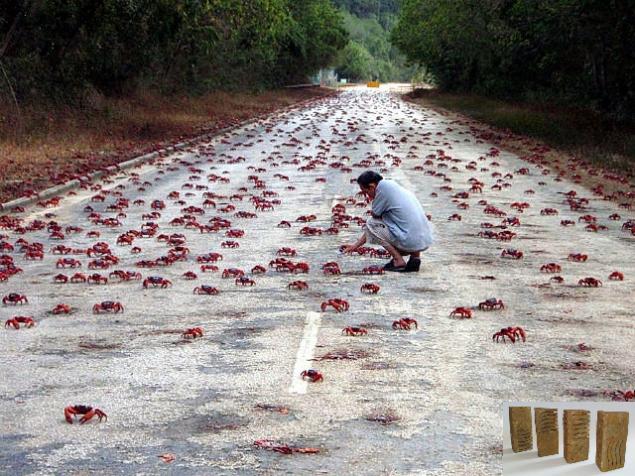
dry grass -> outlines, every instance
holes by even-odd
[[[303,100],[330,95],[333,91],[317,88],[289,90],[276,90],[259,93],[239,93],[217,92],[199,97],[166,97],[156,94],[146,93],[122,99],[93,98],[90,108],[64,107],[23,106],[20,121],[10,104],[3,105],[0,114],[0,203],[72,178],[128,159],[140,154],[180,140],[227,127],[238,122],[288,106]]]
[[[494,128],[500,132],[499,137],[509,136],[508,132],[538,140],[551,146],[560,152],[582,158],[597,166],[630,176],[635,173],[635,124],[618,124],[590,111],[571,109],[549,105],[542,105],[504,101],[475,95],[445,93],[434,90],[417,90],[407,95],[406,99],[434,108],[462,114]],[[522,141],[507,140],[509,146],[518,150]]]

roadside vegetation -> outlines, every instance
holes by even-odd
[[[303,80],[331,62],[348,40],[341,15],[329,0],[255,0],[247,2],[239,0],[102,0],[0,0],[0,58],[6,78],[0,83],[5,93],[15,94],[18,101],[49,98],[78,102],[94,91],[109,96],[126,94],[136,90],[153,88],[165,93],[175,92],[200,93],[221,89],[261,89]]]
[[[406,54],[409,61],[425,68],[427,81],[433,83],[435,90],[416,92],[411,98],[423,103],[459,112],[496,127],[532,137],[609,169],[633,172],[635,168],[635,48],[635,3],[631,1],[567,0],[487,0],[479,2],[468,0],[403,0],[398,22],[392,32],[392,41]]]
[[[618,121],[632,121],[635,116],[635,7],[634,1],[602,0],[486,0],[477,2],[470,0],[403,0],[398,22],[392,33],[392,40],[407,56],[411,62],[425,66],[439,88],[446,91],[470,92],[500,99],[518,99],[536,103],[574,106],[597,111]]]
[[[348,43],[341,51],[337,57],[335,64],[335,72],[341,77],[354,82],[363,82],[374,79],[384,82],[394,81],[401,82],[408,82],[415,75],[418,68],[406,65],[406,57],[390,41],[390,33],[396,23],[399,6],[398,0],[334,0],[335,4],[341,9],[345,28],[349,35],[350,39]]]
[[[474,94],[446,92],[433,89],[418,89],[404,97],[408,100],[444,112],[456,112],[473,119],[484,125],[492,126],[498,133],[488,133],[488,139],[522,155],[531,155],[535,144],[522,140],[522,137],[529,137],[554,148],[551,154],[565,153],[588,161],[597,166],[624,174],[630,178],[635,177],[635,125],[624,123],[619,123],[596,112],[571,107],[553,106],[546,104],[518,101],[502,100]]]
[[[0,201],[127,159],[143,150],[226,125],[310,97],[318,97],[327,92],[282,90],[279,86],[307,82],[307,78],[332,62],[348,41],[343,15],[329,0],[256,0],[247,2],[239,0],[0,0]]]
[[[11,131],[4,125],[2,129],[5,136],[0,142],[0,203],[23,195],[31,190],[40,190],[101,168],[113,165],[147,152],[234,125],[244,120],[256,117],[302,101],[327,96],[334,93],[327,89],[311,88],[307,89],[279,89],[256,92],[215,91],[196,96],[178,95],[167,96],[153,92],[140,93],[122,98],[101,98],[89,108],[81,110],[74,106],[55,105],[47,109],[40,105],[25,105],[22,111],[24,129],[18,138],[13,138]]]

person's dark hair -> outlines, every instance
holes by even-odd
[[[370,170],[363,173],[358,177],[357,182],[360,187],[367,187],[373,183],[377,184],[383,179],[382,175]]]

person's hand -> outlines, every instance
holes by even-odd
[[[343,245],[340,247],[340,251],[345,254],[349,254],[356,250],[356,249],[355,245],[347,244],[349,245]]]

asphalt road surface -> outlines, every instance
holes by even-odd
[[[64,197],[56,207],[34,207],[16,215],[22,223],[4,223],[5,253],[24,271],[0,283],[0,295],[26,294],[28,304],[0,306],[2,321],[18,316],[33,317],[35,327],[4,327],[0,333],[0,472],[7,474],[160,474],[500,474],[503,401],[610,399],[610,392],[634,387],[633,330],[633,236],[620,229],[630,212],[615,201],[608,201],[545,165],[527,162],[474,136],[466,125],[406,103],[386,90],[353,89],[300,110],[282,113],[115,177],[97,186]],[[436,227],[437,243],[424,254],[419,274],[363,275],[364,268],[385,263],[381,257],[339,255],[339,246],[358,237],[368,207],[351,180],[366,169],[376,169],[416,193]],[[54,283],[56,274],[97,273],[107,277],[117,269],[170,279],[171,287],[144,289],[140,280],[121,281],[113,275],[106,284]],[[281,247],[295,248],[297,255],[286,260],[309,263],[309,274],[278,272],[269,265]],[[103,410],[108,420],[67,424],[63,408],[81,403]],[[511,242],[486,238],[479,232],[503,233],[503,228],[481,228],[482,221],[498,226],[507,217],[519,217],[520,225],[506,228],[515,234]],[[105,269],[87,269],[93,259],[103,263],[107,254],[87,256],[85,251],[102,241],[120,261]],[[527,341],[495,342],[492,334],[507,326],[522,326]],[[43,260],[27,260],[18,240],[43,244]],[[239,268],[256,284],[241,286],[221,274],[225,268]],[[93,305],[109,300],[122,303],[124,313],[92,313]],[[197,257],[219,252],[218,270],[202,272]],[[321,303],[335,297],[349,301],[349,311],[320,310]],[[405,317],[417,319],[417,330],[393,330],[392,322]],[[476,306],[490,297],[502,300],[506,308],[484,312]],[[163,257],[175,246],[168,266],[140,267],[135,264]],[[590,200],[583,210],[571,210],[565,192]],[[580,217],[591,213],[606,230],[588,231]],[[55,227],[39,229],[35,220],[60,224],[63,238],[50,236]],[[324,381],[312,383],[300,376],[307,368],[321,372]],[[472,308],[472,319],[448,317],[457,306]],[[335,260],[342,274],[325,276],[320,266]],[[59,258],[77,259],[81,268],[56,269]],[[342,328],[362,325],[368,334],[347,337]],[[217,287],[217,295],[193,295],[195,286]],[[602,281],[602,287],[579,286],[577,281],[590,276]],[[359,291],[364,283],[377,283],[381,289],[376,296]],[[130,233],[132,244],[117,245],[118,236],[143,229],[146,236]],[[523,252],[521,260],[500,257],[507,247]],[[71,305],[71,314],[51,314],[52,308],[61,303]],[[539,271],[548,262],[562,266],[555,275]],[[85,254],[52,254],[59,244]],[[200,326],[202,337],[185,338],[183,331]],[[507,215],[485,215],[483,201]],[[306,281],[308,290],[287,289],[289,282]],[[570,253],[587,254],[585,263],[567,260]],[[322,234],[300,234],[304,226],[320,229]],[[228,229],[245,231],[243,237],[225,237]],[[624,281],[608,280],[614,270],[624,273]],[[482,193],[472,190],[471,177],[482,183]],[[340,203],[345,209],[334,222],[334,207]],[[152,201],[164,201],[165,209],[152,210]],[[513,202],[527,202],[523,212],[511,207]],[[250,272],[258,264],[267,269],[263,275]],[[558,210],[558,215],[540,214],[545,207]],[[227,240],[238,242],[238,248],[222,248]],[[314,222],[295,221],[302,216],[315,215]],[[188,270],[198,275],[196,280],[183,279]],[[194,224],[211,226],[204,234]],[[171,243],[158,239],[176,234]],[[160,217],[142,217],[156,210]]]

